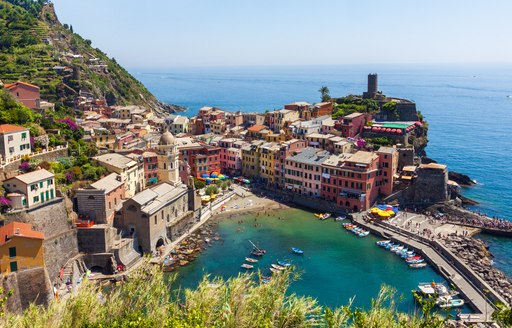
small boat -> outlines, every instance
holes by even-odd
[[[270,281],[271,280],[271,276],[262,276],[261,275],[260,280],[262,283],[266,283]]]
[[[252,263],[257,263],[258,261],[257,259],[249,258],[251,257],[247,257],[246,256],[245,261]]]
[[[291,248],[291,249],[293,253],[301,255],[304,254],[304,251],[298,248],[294,247]]]
[[[283,266],[282,266],[275,264],[271,264],[272,269],[273,268],[281,271],[287,269]]]
[[[245,263],[241,265],[241,268],[246,269],[253,269],[254,267],[253,265],[245,264]]]
[[[449,295],[449,293],[448,288],[441,283],[437,283],[434,282],[430,283],[420,283],[418,286],[418,291],[420,294],[427,295],[436,295],[436,294],[440,296]]]
[[[406,258],[416,256],[416,254],[414,253],[405,253],[401,255],[401,258],[406,259]]]
[[[413,260],[421,259],[421,256],[410,256],[412,257],[408,257],[407,256],[406,261]]]
[[[409,264],[409,267],[412,268],[423,268],[427,266],[427,263],[423,262],[421,263],[413,263]]]
[[[435,304],[442,308],[447,308],[460,307],[464,305],[464,300],[462,299],[455,299],[450,296],[451,295],[448,295],[439,297]]]
[[[315,213],[314,216],[318,217],[316,218],[320,218],[325,214],[321,213]]]
[[[271,266],[270,271],[273,273],[279,273],[282,271],[272,268]]]
[[[335,221],[342,221],[346,219],[346,217],[344,216],[339,216],[335,218]]]
[[[360,237],[364,237],[368,236],[370,232],[365,230],[361,231],[363,232],[358,233],[359,238]]]
[[[377,241],[376,243],[377,245],[382,247],[391,242],[391,240],[383,240],[381,241]]]
[[[256,251],[252,251],[251,254],[251,255],[259,257],[263,256],[265,253]]]
[[[330,213],[326,213],[319,217],[320,220],[324,220],[328,219],[331,215]]]
[[[413,260],[405,261],[409,264],[415,264],[422,263],[426,260],[422,259],[415,259],[417,260]]]
[[[277,261],[277,263],[281,266],[286,267],[290,267],[291,265],[292,264],[284,261]]]

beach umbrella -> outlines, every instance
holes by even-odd
[[[207,178],[210,176],[207,174],[201,174],[201,177],[203,178]]]

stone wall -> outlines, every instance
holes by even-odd
[[[76,235],[76,231],[68,221],[68,214],[64,198],[60,201],[32,210],[5,215],[5,223],[16,221],[32,224],[35,230],[44,233],[45,239],[43,244],[45,264],[51,281],[55,281],[58,277],[60,268],[71,258],[78,254],[78,247]]]
[[[77,228],[77,233],[78,247],[80,252],[89,253],[102,253],[109,252],[117,235],[117,229],[106,225],[102,225],[100,226],[94,226],[90,228]]]
[[[20,313],[30,305],[30,303],[34,303],[37,305],[47,305],[53,296],[51,285],[48,276],[48,274],[44,268],[35,268],[14,273],[1,277],[0,278],[0,286],[6,291],[12,291],[13,293],[6,303],[6,310],[15,313]]]
[[[443,202],[448,200],[448,189],[447,185],[448,179],[448,170],[432,169],[423,169],[421,168],[417,170],[417,177],[413,179],[410,186],[402,192],[400,203],[406,206],[427,206],[436,203]]]
[[[30,156],[32,160],[33,159],[39,161],[49,161],[47,162],[55,161],[59,158],[66,157],[68,154],[68,148],[63,148],[54,151],[46,152],[39,154]],[[12,177],[18,175],[18,169],[21,163],[21,159],[8,164],[0,168],[0,181],[4,181],[4,180]]]

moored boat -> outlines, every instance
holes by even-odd
[[[281,271],[271,267],[270,270],[272,273],[280,273]]]
[[[377,245],[382,247],[391,242],[391,240],[380,240],[382,241],[377,241],[376,243]]]
[[[251,254],[251,255],[259,257],[263,256],[265,253],[256,251],[252,251]]]
[[[448,288],[441,283],[437,283],[434,282],[430,283],[422,283],[418,284],[418,291],[420,294],[427,295],[436,295],[436,294],[440,296],[448,295],[449,293]]]
[[[456,299],[449,295],[445,295],[447,296],[442,296],[437,299],[436,304],[437,305],[442,308],[447,308],[460,307],[464,305],[465,303],[463,299]]]
[[[370,232],[365,230],[364,230],[358,233],[359,238],[360,237],[364,237],[368,236]]]
[[[245,264],[245,263],[241,265],[241,268],[246,269],[253,269],[254,267],[253,265]]]
[[[293,253],[301,255],[304,254],[304,251],[298,248],[294,247],[291,248],[291,249]]]
[[[409,267],[412,268],[423,268],[427,266],[427,263],[423,262],[419,263],[413,263],[409,264]]]
[[[283,266],[282,266],[275,264],[271,264],[272,269],[273,268],[281,271],[287,269]]]
[[[257,263],[258,261],[257,259],[249,258],[251,257],[247,257],[246,256],[245,261],[252,263]]]
[[[277,261],[277,263],[281,266],[286,267],[290,267],[291,265],[292,264],[284,261]]]
[[[346,217],[344,216],[339,216],[335,218],[335,221],[342,221],[346,219]]]
[[[326,213],[319,217],[320,220],[324,220],[328,219],[331,215],[330,213]]]

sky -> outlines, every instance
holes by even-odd
[[[510,41],[512,4],[510,0],[483,1],[479,0],[430,0],[426,1],[402,0],[195,0],[86,0],[53,0],[60,21],[72,25],[75,31],[126,67],[142,69],[214,66],[322,65],[369,64],[502,63],[512,63],[512,45]]]

